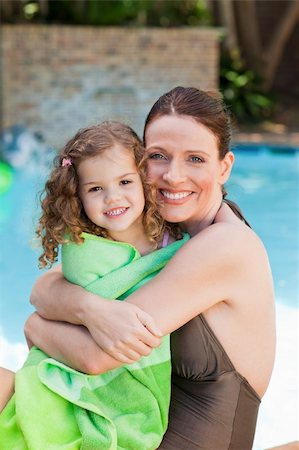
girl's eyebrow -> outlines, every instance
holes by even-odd
[[[91,182],[82,183],[83,186],[92,185],[97,184],[101,184],[99,182],[95,181],[89,181]]]
[[[117,178],[120,179],[128,176],[137,175],[139,174],[137,172],[130,172],[132,173],[127,173],[120,176]]]
[[[123,174],[116,178],[117,180],[118,178],[118,180],[128,176],[138,175],[138,173],[137,172],[133,172],[131,173],[127,173]],[[89,181],[81,184],[84,186],[93,185],[97,184],[101,184],[101,182],[99,181]]]

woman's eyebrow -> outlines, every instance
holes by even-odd
[[[212,156],[203,150],[199,149],[195,149],[193,150],[183,150],[183,153],[189,154],[193,154],[198,153],[203,154],[208,157]],[[159,146],[153,145],[154,146],[147,147],[146,150],[147,151],[155,150],[160,151],[166,152],[167,154],[167,150]]]
[[[166,151],[165,149],[159,146],[153,145],[151,146],[146,148],[146,151],[151,150],[155,149],[154,150]]]
[[[212,156],[211,155],[203,150],[199,149],[195,149],[197,150],[186,150],[185,153],[192,154],[198,153],[206,155],[208,157]]]

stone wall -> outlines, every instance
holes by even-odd
[[[6,25],[2,28],[2,126],[5,128],[17,123],[21,123],[33,130],[41,133],[48,144],[58,148],[81,127],[107,119],[123,120],[141,133],[146,114],[153,103],[161,94],[178,85],[214,88],[218,87],[219,34],[216,29],[198,28],[163,29],[159,28],[119,28],[111,27],[103,28],[60,26]]]

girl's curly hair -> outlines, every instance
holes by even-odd
[[[41,201],[42,213],[36,233],[41,240],[43,252],[39,259],[40,268],[49,267],[58,259],[58,246],[70,240],[79,244],[85,240],[80,233],[85,232],[104,237],[109,238],[107,231],[93,223],[86,215],[79,196],[79,180],[76,169],[82,161],[100,154],[118,144],[127,149],[132,151],[137,165],[144,189],[145,201],[143,220],[145,231],[154,248],[158,247],[166,227],[172,236],[178,239],[182,237],[181,231],[177,225],[166,223],[162,218],[158,210],[155,187],[147,180],[146,165],[146,159],[144,155],[144,148],[141,141],[137,135],[129,126],[113,121],[108,121],[79,130],[74,137],[70,139],[54,160],[54,167],[41,195]],[[70,164],[65,164],[66,160]]]

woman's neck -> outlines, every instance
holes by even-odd
[[[217,215],[222,205],[222,194],[214,203],[212,207],[201,217],[198,216],[183,223],[182,224],[182,229],[188,233],[192,237],[194,236],[204,229],[209,226],[214,222]]]

